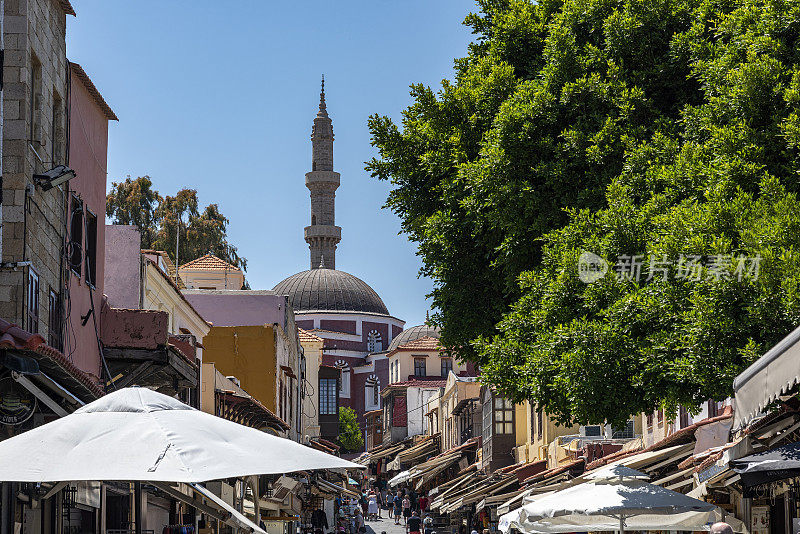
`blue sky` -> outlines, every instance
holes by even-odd
[[[337,267],[361,277],[376,289],[392,313],[410,326],[424,322],[432,281],[416,277],[420,265],[415,246],[399,233],[399,220],[391,211],[381,209],[390,185],[368,177],[363,162],[374,156],[366,123],[369,115],[376,112],[397,119],[409,103],[408,84],[423,83],[437,87],[443,78],[451,78],[453,59],[464,56],[472,34],[460,22],[476,5],[470,0],[269,1],[265,0],[71,0],[78,17],[68,17],[67,46],[69,59],[82,65],[121,120],[110,127],[108,182],[148,174],[161,194],[173,194],[182,187],[196,188],[202,205],[216,201],[230,221],[228,236],[248,260],[247,277],[254,289],[270,289],[286,276],[308,268],[309,255],[302,228],[309,223],[309,194],[304,185],[304,173],[310,170],[310,131],[318,103],[320,74],[325,73],[328,108],[336,134],[334,164],[342,179],[337,195],[337,224],[342,227],[342,240],[337,251]]]

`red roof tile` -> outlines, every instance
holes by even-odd
[[[44,338],[38,334],[32,334],[12,323],[0,318],[0,349],[7,349],[31,352],[50,359],[71,376],[79,382],[98,398],[105,394],[98,384],[93,381],[88,374],[78,368],[58,350],[46,344]]]
[[[218,271],[237,271],[241,272],[240,268],[233,265],[210,253],[186,263],[180,266],[179,270],[192,269]]]

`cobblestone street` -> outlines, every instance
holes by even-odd
[[[387,510],[382,510],[382,519],[375,521],[366,521],[367,530],[367,534],[392,534],[406,534],[406,528],[402,521],[399,525],[395,525],[394,519],[389,519]]]

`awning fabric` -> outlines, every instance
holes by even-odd
[[[732,469],[741,476],[741,482],[747,488],[771,482],[800,476],[800,443],[795,442],[770,450],[743,457],[729,462]]]
[[[397,475],[388,481],[388,485],[393,487],[402,483],[406,481],[411,477],[411,473],[407,470],[401,472]]]
[[[800,326],[783,339],[749,367],[734,380],[735,401],[734,428],[741,429],[764,411],[766,407],[780,396],[790,391],[800,380]]]
[[[355,497],[359,497],[358,493],[347,488],[342,487],[321,478],[316,480],[317,485],[321,488],[336,493],[348,495]]]

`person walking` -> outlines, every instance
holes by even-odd
[[[402,503],[404,523],[407,525],[408,524],[408,520],[411,516],[411,501],[408,495],[403,499]]]
[[[420,515],[422,516],[426,514],[428,509],[429,504],[429,500],[426,494],[423,493],[418,499],[418,503],[420,511]]]
[[[368,517],[372,520],[377,520],[379,511],[379,508],[377,502],[377,498],[374,492],[371,492],[368,498]]]
[[[395,525],[399,525],[400,518],[402,513],[402,504],[403,500],[399,491],[395,495],[393,501],[394,515],[395,521]]]
[[[410,534],[421,534],[421,529],[422,521],[418,514],[416,510],[411,513],[413,514],[407,519],[407,529]]]

